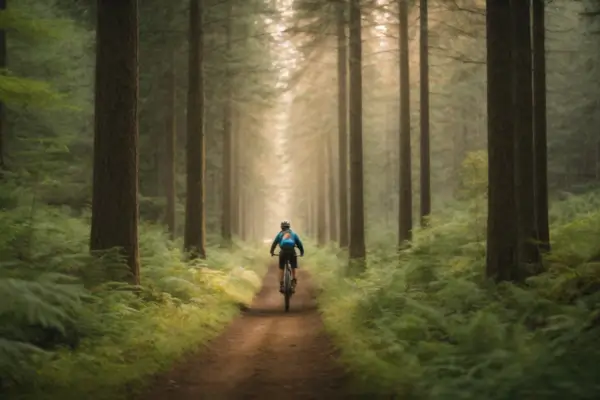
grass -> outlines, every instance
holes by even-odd
[[[483,277],[485,257],[484,224],[478,207],[465,207],[432,222],[430,230],[416,232],[412,248],[400,255],[388,250],[395,245],[377,238],[369,245],[368,270],[357,277],[348,277],[344,266],[331,248],[318,251],[308,263],[321,289],[319,302],[325,323],[341,350],[343,363],[362,379],[362,389],[371,393],[394,394],[403,399],[445,400],[450,399],[489,399],[493,400],[526,399],[593,399],[600,394],[596,366],[600,360],[600,329],[598,325],[600,274],[600,211],[597,207],[600,197],[595,193],[554,204],[551,212],[553,251],[545,261],[548,271],[520,286],[509,284],[489,285]]]
[[[18,205],[9,211],[0,211],[0,296],[3,300],[0,310],[0,395],[13,399],[112,399],[127,398],[139,391],[153,374],[166,370],[185,353],[193,351],[213,337],[238,313],[241,304],[248,304],[259,287],[266,267],[265,257],[249,244],[237,243],[233,251],[225,251],[213,246],[208,247],[209,258],[201,262],[187,263],[180,249],[182,244],[170,242],[160,227],[146,223],[141,226],[140,249],[142,264],[142,287],[138,293],[116,279],[127,269],[114,255],[107,254],[99,259],[88,254],[89,217],[71,215],[70,210],[45,207]]]

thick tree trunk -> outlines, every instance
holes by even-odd
[[[536,221],[539,238],[541,243],[540,248],[545,251],[550,251],[550,242],[548,212],[548,190],[547,167],[547,125],[546,102],[546,60],[545,37],[545,9],[544,0],[533,0],[533,35],[533,88],[534,94],[533,109],[534,115],[533,122],[534,126],[536,195]]]
[[[429,92],[429,71],[428,48],[428,0],[420,0],[420,101],[420,226],[425,227],[431,211],[430,167],[430,127]]]
[[[225,73],[224,88],[225,96],[224,100],[223,127],[222,186],[223,197],[222,204],[221,230],[223,245],[230,248],[232,242],[232,212],[234,205],[232,197],[232,179],[233,181],[232,160],[233,145],[232,138],[232,128],[231,67],[227,64]],[[226,52],[228,59],[231,55],[232,17],[232,10],[233,2],[230,0],[228,6],[228,12],[226,24]]]
[[[399,198],[399,246],[402,247],[406,241],[412,240],[412,182],[411,159],[410,106],[409,53],[408,22],[408,0],[398,0],[400,32],[399,37],[400,61],[399,72],[400,70],[400,122],[400,164],[399,173],[400,177]]]
[[[486,276],[498,281],[515,280],[518,275],[518,234],[515,183],[515,137],[513,129],[513,114],[510,106],[512,102],[511,43],[510,39],[511,15],[510,0],[487,0],[486,26],[487,40],[487,75],[488,151],[489,166],[488,171],[488,208],[487,233]]]
[[[338,172],[339,176],[338,180],[339,210],[339,243],[341,248],[347,248],[349,243],[348,200],[348,49],[348,45],[346,33],[346,21],[345,17],[346,1],[341,1],[338,6],[337,11],[337,35],[338,43],[337,64],[338,72],[337,76],[338,80],[338,149],[339,161]]]
[[[168,105],[165,132],[165,148],[163,161],[164,181],[164,190],[166,203],[165,216],[165,223],[168,229],[171,239],[175,239],[176,227],[176,141],[177,133],[176,112],[177,108],[176,95],[176,71],[175,52],[173,51],[170,68],[167,74],[168,99]]]
[[[512,0],[511,4],[512,14],[512,27],[514,55],[513,66],[514,71],[513,94],[513,103],[515,116],[516,152],[515,157],[516,165],[515,169],[516,177],[517,213],[519,224],[519,240],[520,262],[527,264],[537,264],[539,260],[539,251],[537,245],[538,238],[535,217],[535,197],[533,115],[532,70],[532,58],[530,14],[530,0]]]
[[[92,251],[105,250],[117,247],[122,249],[132,276],[132,283],[139,284],[140,280],[138,237],[138,126],[137,113],[138,91],[138,7],[137,0],[97,0],[97,33],[95,95],[95,127],[92,214],[90,247]]]
[[[206,258],[205,243],[205,184],[204,180],[205,174],[205,144],[203,120],[204,116],[203,54],[202,0],[190,0],[189,57],[189,80],[187,114],[187,158],[186,162],[187,168],[187,186],[184,246],[191,258]]]
[[[350,0],[349,25],[349,69],[350,81],[349,100],[350,172],[350,226],[349,255],[350,259],[358,263],[360,267],[364,267],[366,254],[365,237],[363,173],[362,92],[362,47],[361,14],[360,0]]]

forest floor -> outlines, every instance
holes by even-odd
[[[278,292],[277,267],[272,265],[266,275],[262,289],[255,298],[250,308],[242,313],[224,332],[204,349],[184,359],[168,373],[157,378],[141,398],[145,400],[254,399],[328,399],[356,397],[349,395],[349,380],[343,369],[335,360],[335,351],[325,332],[316,304],[315,295],[308,271],[298,269],[298,288],[291,300],[290,312],[286,313],[283,308],[283,296]]]

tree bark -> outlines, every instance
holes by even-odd
[[[231,162],[232,174],[232,187],[231,191],[232,211],[231,221],[232,229],[232,235],[237,236],[241,236],[241,216],[239,210],[239,204],[241,203],[240,194],[242,182],[242,170],[240,160],[242,154],[241,149],[243,145],[243,140],[241,128],[242,122],[239,108],[234,106],[232,110],[232,158]]]
[[[362,43],[361,20],[361,7],[360,0],[350,0],[349,25],[349,73],[350,77],[349,108],[350,175],[350,223],[349,258],[360,265],[357,266],[363,269],[366,255],[364,211],[363,174],[362,92]]]
[[[176,232],[176,153],[177,121],[176,74],[175,52],[173,51],[171,57],[171,64],[167,74],[168,100],[168,105],[165,132],[165,141],[164,164],[163,168],[164,172],[164,188],[166,204],[165,215],[165,222],[172,240],[175,238]]]
[[[399,69],[400,77],[400,146],[399,150],[400,154],[400,164],[399,173],[400,177],[399,198],[399,246],[402,247],[406,241],[410,241],[412,237],[412,182],[411,159],[410,106],[409,53],[408,22],[408,0],[398,0],[400,32],[399,36],[400,64]]]
[[[428,0],[420,0],[420,223],[421,227],[426,227],[431,210],[430,168],[430,131],[429,76],[428,37]]]
[[[137,0],[97,0],[97,29],[95,91],[95,116],[93,188],[90,250],[95,251],[120,248],[125,257],[131,273],[131,283],[140,284],[140,274],[138,240],[138,123],[137,114],[138,92],[138,7]]]
[[[535,151],[536,205],[536,222],[540,243],[540,249],[547,252],[550,250],[550,242],[548,208],[547,147],[546,81],[546,60],[545,37],[545,9],[544,0],[533,0],[533,16],[532,20],[533,26],[532,30],[533,46],[533,114]]]
[[[487,68],[488,156],[488,208],[487,233],[486,276],[499,281],[516,280],[518,270],[518,234],[515,183],[515,137],[513,129],[513,109],[508,106],[512,103],[511,34],[511,13],[510,0],[486,0]]]
[[[232,180],[233,182],[232,159],[233,146],[232,137],[232,127],[231,68],[227,59],[224,84],[224,96],[223,129],[222,184],[223,197],[222,202],[221,230],[223,246],[230,247],[232,243],[232,213],[234,205],[232,197]],[[233,2],[229,0],[226,27],[226,50],[227,58],[231,57],[232,33],[232,12]]]
[[[205,226],[206,222],[205,215],[205,153],[204,118],[203,52],[203,30],[202,26],[203,0],[190,0],[189,55],[189,72],[187,118],[187,158],[186,162],[187,168],[187,186],[184,246],[191,258],[206,258],[205,241]]]
[[[317,203],[317,243],[321,246],[325,246],[327,241],[327,201],[326,196],[327,184],[325,147],[323,146],[324,138],[318,141],[315,153],[316,155],[316,167]]]
[[[515,173],[516,173],[517,216],[519,223],[519,258],[521,263],[533,265],[539,262],[539,251],[537,245],[538,237],[536,228],[535,213],[534,145],[533,124],[532,62],[530,11],[531,0],[511,0],[513,45],[514,52],[513,67],[514,71],[513,96],[514,115],[515,119],[516,149],[515,159],[516,163]]]
[[[346,34],[346,27],[345,10],[347,5],[346,1],[340,1],[337,7],[337,33],[338,47],[337,51],[338,107],[338,156],[339,164],[338,168],[339,222],[339,243],[341,248],[347,248],[349,243],[348,199],[348,89],[348,40]]]
[[[335,137],[330,132],[327,136],[327,158],[328,180],[328,195],[327,197],[328,201],[329,217],[328,221],[329,239],[334,242],[337,242],[339,238],[338,233],[338,220],[337,205],[339,198],[336,194],[336,173],[335,156],[334,143]]]

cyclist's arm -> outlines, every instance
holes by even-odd
[[[299,250],[300,250],[302,256],[304,253],[304,249],[303,244],[298,235],[294,233],[294,237],[295,243]]]
[[[279,232],[274,239],[274,240],[271,246],[270,252],[271,254],[275,252],[274,251],[276,247],[280,240],[281,232]]]

